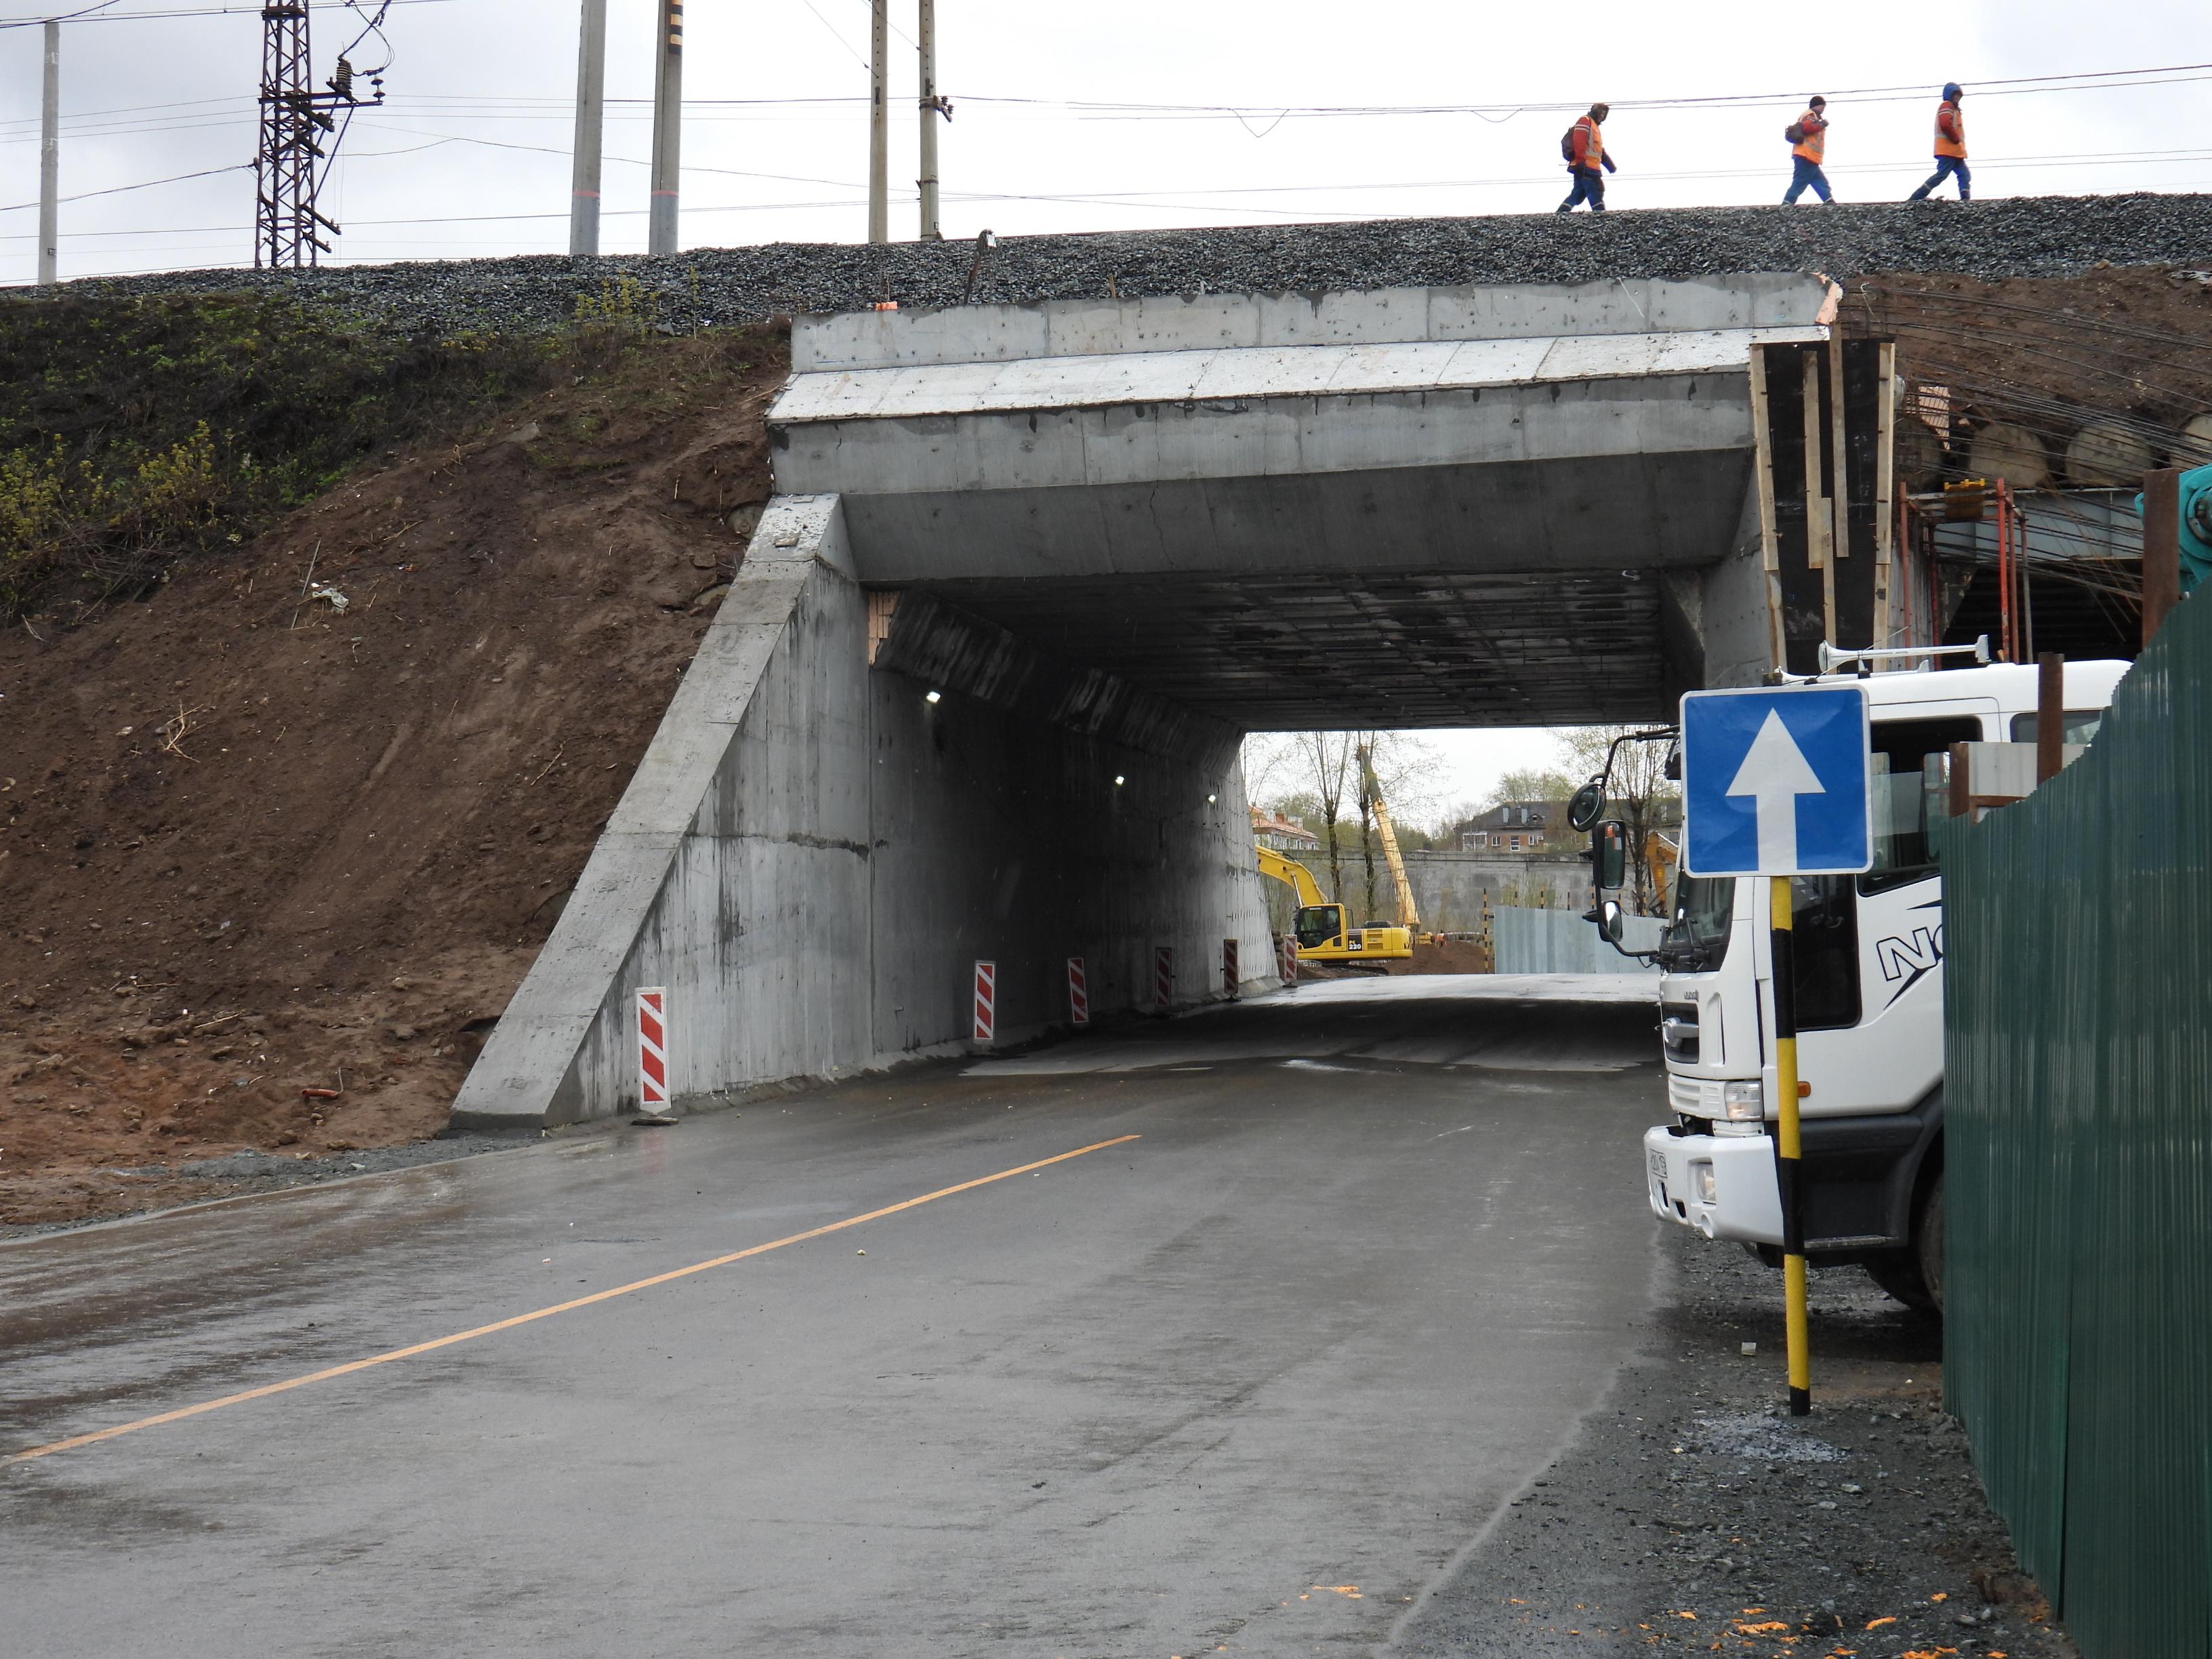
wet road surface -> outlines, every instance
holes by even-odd
[[[1443,981],[1438,998],[1395,981],[1326,987],[971,1066],[927,1068],[650,1130],[602,1131],[462,1162],[0,1247],[0,1458],[473,1330],[783,1240],[797,1241],[460,1341],[0,1468],[0,1594],[9,1652],[28,1655],[406,1654],[1152,1655],[1376,1650],[1607,1389],[1652,1300],[1655,1225],[1643,1203],[1638,1132],[1660,1111],[1650,1004],[1513,999],[1502,981]]]

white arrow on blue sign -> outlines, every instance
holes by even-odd
[[[1838,874],[1863,872],[1872,865],[1869,707],[1863,688],[1850,684],[1691,692],[1680,700],[1685,825],[1684,869],[1698,877]]]

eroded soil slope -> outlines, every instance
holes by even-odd
[[[114,605],[67,631],[37,619],[0,639],[0,1224],[124,1212],[215,1189],[177,1176],[125,1173],[252,1146],[307,1156],[434,1134],[482,1039],[541,944],[695,648],[769,484],[761,417],[788,360],[785,337],[765,328],[643,342],[562,367],[562,384],[460,441],[368,467],[264,537],[179,568],[148,600]]]

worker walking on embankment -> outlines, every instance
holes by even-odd
[[[1967,153],[1960,106],[1963,89],[1956,83],[1947,83],[1936,119],[1934,151],[1936,170],[1908,199],[1917,201],[1929,199],[1931,192],[1948,177],[1956,176],[1960,201],[1971,200],[1971,177],[1966,163]]]
[[[1594,103],[1588,113],[1579,118],[1562,138],[1562,152],[1573,179],[1573,190],[1556,211],[1565,215],[1579,204],[1587,202],[1592,212],[1605,211],[1603,173],[1617,171],[1613,160],[1605,153],[1601,125],[1609,113],[1609,105]]]
[[[1832,194],[1823,169],[1825,136],[1828,125],[1825,118],[1826,98],[1815,94],[1804,112],[1784,131],[1785,139],[1792,144],[1793,179],[1783,199],[1784,204],[1794,204],[1809,185],[1823,204],[1832,204]]]

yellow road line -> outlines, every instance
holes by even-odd
[[[967,1191],[1141,1138],[1130,1133],[934,1191],[873,1211],[612,1288],[472,1328],[216,1399],[2,1456],[0,1468],[20,1463],[266,1397],[462,1343],[662,1285],[889,1216]]]

